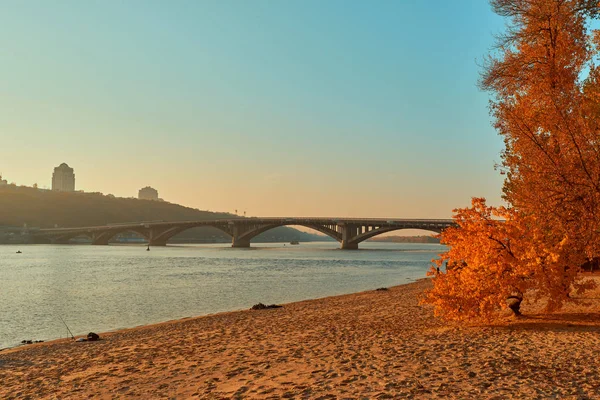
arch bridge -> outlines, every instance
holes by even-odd
[[[279,226],[294,225],[310,228],[329,236],[341,243],[341,249],[358,249],[359,243],[375,236],[385,233],[403,229],[413,229],[426,230],[439,233],[446,228],[455,225],[454,221],[450,219],[355,219],[333,218],[238,218],[234,219],[226,219],[194,221],[154,222],[123,224],[90,227],[41,229],[30,232],[36,240],[47,241],[54,243],[68,243],[70,239],[79,236],[88,236],[94,245],[107,245],[115,235],[125,232],[134,232],[144,237],[151,246],[165,246],[170,238],[188,229],[198,227],[213,227],[219,229],[232,237],[232,247],[245,248],[250,247],[251,240],[259,234]]]

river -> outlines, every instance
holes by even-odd
[[[336,242],[314,242],[293,246],[280,243],[255,244],[249,249],[233,249],[226,244],[194,245],[172,245],[165,247],[154,247],[148,252],[144,246],[132,245],[91,246],[87,245],[0,245],[0,348],[11,347],[26,339],[49,340],[67,336],[67,330],[61,318],[75,335],[107,331],[193,316],[233,310],[246,309],[259,302],[267,304],[288,302],[367,290],[407,283],[424,277],[431,264],[430,260],[444,250],[444,246],[432,244],[404,244],[373,242],[361,243],[359,251],[341,251]]]

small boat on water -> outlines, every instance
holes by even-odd
[[[23,253],[19,250],[15,253],[17,254],[21,254]]]
[[[291,241],[290,244],[293,245],[299,245],[299,242],[294,240],[295,241]]]

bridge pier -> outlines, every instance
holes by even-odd
[[[250,238],[246,235],[250,229],[246,224],[236,223],[230,222],[228,225],[230,233],[232,237],[232,248],[250,248]]]
[[[358,249],[358,242],[352,240],[358,235],[359,231],[359,226],[353,224],[344,223],[337,225],[341,231],[341,250],[354,250]]]
[[[249,248],[250,246],[250,240],[244,239],[239,239],[234,236],[232,239],[232,247],[235,248]]]
[[[358,243],[356,243],[345,241],[343,240],[341,243],[341,247],[339,247],[343,250],[357,250],[358,248]]]

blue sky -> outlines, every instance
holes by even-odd
[[[75,168],[77,189],[134,197],[141,186],[152,185],[164,199],[193,207],[221,211],[246,210],[249,215],[326,215],[366,217],[449,217],[453,208],[468,205],[471,196],[485,196],[498,205],[502,180],[493,167],[503,146],[488,118],[488,95],[476,89],[481,62],[493,44],[493,34],[501,32],[504,22],[492,13],[486,1],[290,1],[0,1],[0,63],[3,77],[0,81],[0,173],[17,184],[50,186],[52,169],[63,161]]]

